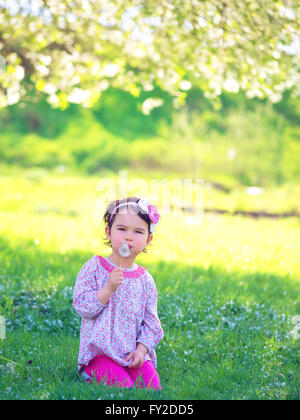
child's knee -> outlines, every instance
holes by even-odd
[[[141,372],[140,373],[134,382],[135,388],[140,389],[144,388],[148,390],[155,390],[160,391],[161,389],[160,381],[157,372],[152,370],[151,372],[145,370]]]
[[[108,364],[101,363],[93,367],[89,373],[93,378],[98,383],[102,385],[113,386],[120,388],[133,388],[134,384],[131,378],[123,368],[113,363]]]

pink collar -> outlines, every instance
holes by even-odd
[[[137,264],[137,269],[128,270],[127,272],[126,268],[123,272],[125,277],[130,278],[137,278],[144,274],[145,273],[145,269],[142,267],[138,265]],[[110,273],[111,272],[118,267],[101,256],[98,256],[99,261],[101,265],[104,269]]]

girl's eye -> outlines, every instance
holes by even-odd
[[[118,228],[117,230],[125,231],[125,229],[123,228]],[[144,233],[140,231],[136,231],[136,233],[142,234]]]

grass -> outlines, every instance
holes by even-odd
[[[87,384],[77,376],[77,365],[80,319],[72,308],[72,293],[77,273],[85,262],[94,254],[109,255],[109,250],[103,243],[103,228],[100,222],[99,192],[96,191],[97,179],[74,177],[24,171],[1,176],[0,235],[0,314],[6,318],[7,335],[5,340],[0,340],[0,399],[133,399],[169,399],[174,400],[205,399],[299,399],[299,342],[292,335],[294,317],[300,313],[299,293],[300,289],[300,222],[295,218],[280,220],[254,220],[241,217],[205,215],[203,219],[198,216],[173,213],[163,215],[152,246],[137,261],[151,272],[157,284],[159,298],[158,309],[165,336],[157,347],[158,371],[162,385],[162,392],[119,389]]]

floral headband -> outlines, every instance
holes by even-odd
[[[110,217],[109,222],[111,221],[113,215],[116,214],[116,211],[118,208],[130,205],[133,206],[138,207],[143,214],[147,214],[152,223],[151,222],[150,229],[150,233],[154,233],[156,225],[157,225],[160,218],[160,216],[158,210],[156,206],[151,205],[150,201],[146,198],[142,198],[137,202],[128,202],[122,203],[115,207]]]

